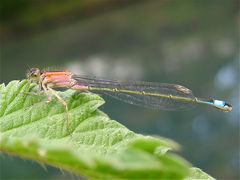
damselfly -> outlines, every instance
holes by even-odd
[[[211,99],[207,100],[200,98],[195,97],[190,89],[180,85],[173,84],[159,83],[136,81],[129,81],[109,80],[92,77],[76,75],[70,72],[66,71],[41,71],[37,68],[32,68],[27,75],[27,77],[30,81],[34,81],[38,83],[41,89],[46,92],[50,91],[54,95],[67,107],[65,102],[58,94],[53,88],[68,88],[80,91],[84,91],[101,92],[110,96],[128,103],[145,107],[150,108],[166,110],[181,110],[190,109],[194,107],[198,104],[205,104],[216,108],[225,112],[229,112],[232,110],[232,106],[224,101]]]

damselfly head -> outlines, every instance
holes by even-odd
[[[41,74],[41,73],[40,69],[36,68],[31,68],[27,73],[27,79],[32,82],[38,82],[40,78]]]

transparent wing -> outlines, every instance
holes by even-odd
[[[185,87],[179,85],[173,84],[158,83],[137,81],[122,81],[101,79],[84,76],[78,76],[74,75],[73,77],[79,84],[84,85],[90,87],[90,90],[103,93],[119,100],[132,104],[149,108],[157,109],[170,110],[184,110],[193,108],[196,104],[194,100],[195,100],[195,96],[193,95],[192,91]],[[173,98],[178,97],[180,98]]]

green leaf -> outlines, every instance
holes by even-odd
[[[189,177],[183,179],[186,180],[213,180],[215,179],[201,170],[201,169],[193,167],[194,168],[190,168],[190,173]]]
[[[20,81],[12,81],[6,87],[4,84],[0,85],[0,151],[6,153],[24,158],[33,160],[40,163],[44,163],[67,170],[76,174],[93,179],[130,179],[134,178],[155,179],[182,179],[190,174],[189,168],[190,164],[175,154],[168,151],[178,147],[173,141],[162,138],[157,138],[136,134],[117,122],[112,120],[105,114],[97,109],[104,103],[102,98],[95,94],[89,93],[81,93],[70,90],[58,93],[67,102],[68,110],[53,96],[51,102],[47,102],[48,98],[44,93],[38,91],[38,87],[34,84],[30,84],[26,80]]]

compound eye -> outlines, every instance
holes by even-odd
[[[40,70],[37,68],[33,68],[29,71],[31,72],[31,76],[36,77],[40,74]]]
[[[30,80],[35,81],[33,80],[38,80],[41,74],[40,70],[37,68],[31,68],[29,72],[27,74],[27,78]]]

